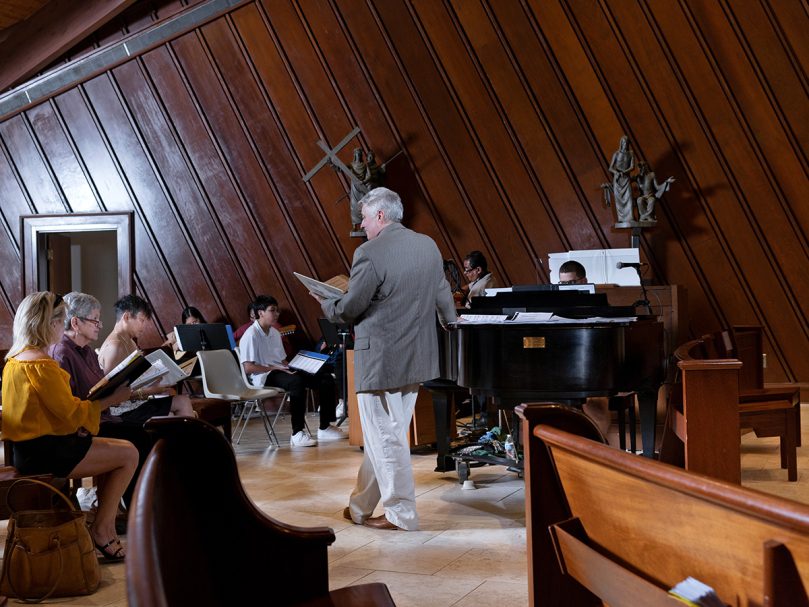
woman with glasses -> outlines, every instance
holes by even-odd
[[[468,282],[468,291],[466,301],[466,308],[471,307],[471,298],[485,295],[486,288],[495,288],[497,285],[493,275],[488,269],[486,257],[479,251],[476,250],[469,253],[463,260],[463,272],[465,277]]]
[[[82,400],[72,395],[69,376],[47,352],[48,347],[59,342],[63,336],[66,306],[61,297],[49,292],[37,292],[25,297],[16,312],[13,324],[13,344],[6,357],[2,385],[3,418],[2,439],[13,441],[14,465],[22,475],[49,474],[64,478],[99,477],[98,513],[89,529],[97,549],[109,560],[122,560],[126,555],[115,530],[115,516],[122,494],[133,476],[137,463],[137,450],[127,441],[91,436],[99,431],[100,413],[112,405],[128,400],[131,390],[125,386],[119,387],[111,396],[98,400]]]
[[[72,292],[64,296],[65,308],[64,333],[60,341],[50,348],[50,355],[70,376],[70,385],[73,395],[81,399],[86,399],[91,388],[105,375],[99,364],[97,355],[91,345],[97,341],[103,324],[100,319],[101,304],[93,295],[77,292]],[[108,408],[101,413],[100,427],[97,435],[101,437],[123,439],[133,444],[138,451],[138,464],[136,472],[123,494],[124,505],[129,508],[140,469],[151,449],[153,442],[148,433],[144,430],[142,422],[127,422],[119,416],[113,415]]]

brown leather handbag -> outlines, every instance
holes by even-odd
[[[27,602],[40,602],[48,598],[91,594],[98,588],[100,581],[100,570],[93,543],[86,524],[84,513],[73,509],[72,503],[59,491],[46,483],[32,479],[20,479],[8,490],[10,497],[15,489],[33,483],[46,487],[67,503],[69,510],[14,510],[12,497],[7,498],[12,512],[10,517],[0,580],[0,594],[16,597]]]

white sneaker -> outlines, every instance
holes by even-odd
[[[347,439],[348,435],[340,429],[334,426],[330,426],[325,429],[318,429],[317,436],[318,440],[323,441],[331,441],[336,440]]]
[[[335,415],[338,420],[342,418],[346,417],[346,410],[344,401],[340,398],[336,407]]]
[[[290,446],[297,447],[312,447],[317,445],[317,440],[313,439],[309,434],[302,430],[291,436],[290,441]]]

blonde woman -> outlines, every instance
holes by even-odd
[[[13,326],[13,344],[7,355],[2,384],[3,420],[2,439],[13,441],[14,465],[23,474],[52,474],[57,477],[78,478],[93,476],[98,478],[98,510],[90,532],[96,547],[107,560],[116,561],[125,558],[125,550],[115,532],[115,516],[122,494],[133,476],[138,462],[138,452],[132,444],[123,440],[93,437],[98,432],[101,411],[130,397],[130,389],[125,386],[119,387],[111,396],[95,401],[82,400],[71,395],[70,376],[47,353],[48,348],[61,340],[64,331],[65,307],[61,297],[49,292],[38,292],[27,296],[21,303],[15,315]]]

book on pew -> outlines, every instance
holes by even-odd
[[[688,605],[695,607],[726,607],[725,603],[719,598],[713,588],[690,576],[673,587],[669,592],[672,597]]]
[[[87,400],[96,400],[104,398],[110,395],[120,386],[126,384],[131,384],[134,380],[142,375],[151,368],[152,364],[139,350],[132,353],[123,360],[90,389],[87,396]]]

